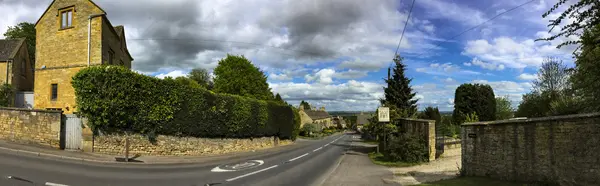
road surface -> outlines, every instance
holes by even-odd
[[[328,176],[335,167],[343,154],[349,147],[351,135],[342,134],[332,136],[291,150],[257,156],[250,159],[238,159],[222,160],[215,162],[173,165],[115,164],[105,164],[86,162],[77,162],[19,154],[0,150],[0,185],[22,185],[81,186],[109,186],[125,185],[129,186],[176,185],[186,186],[223,185],[320,185]]]

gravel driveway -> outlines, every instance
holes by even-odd
[[[455,148],[453,149],[447,149],[441,157],[432,162],[416,166],[395,168],[390,168],[394,175],[392,180],[387,180],[402,184],[403,185],[411,185],[448,179],[456,177],[459,172],[459,169],[461,165],[461,148]]]

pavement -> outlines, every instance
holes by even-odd
[[[326,175],[326,179],[322,185],[325,186],[344,186],[348,185],[357,186],[390,185],[400,185],[392,181],[386,181],[394,178],[393,173],[388,167],[374,164],[368,156],[368,153],[374,151],[377,145],[362,143],[359,135],[353,135],[350,145],[345,153],[338,163],[337,166],[330,175]]]
[[[59,155],[53,148],[37,152],[32,151],[37,149],[22,149],[35,147],[20,146],[13,148],[0,143],[0,185],[52,185],[56,186],[97,185],[126,185],[130,186],[141,185],[147,186],[158,185],[269,185],[325,185],[328,173],[336,177],[343,164],[338,163],[344,161],[349,155],[344,152],[350,149],[353,139],[349,134],[338,134],[319,140],[299,140],[294,144],[262,151],[201,158],[195,157],[172,157],[172,159],[141,157],[144,163],[119,163],[114,161],[114,156],[62,151]]]
[[[452,149],[446,149],[441,157],[431,162],[416,166],[407,167],[389,168],[394,174],[393,179],[388,181],[392,181],[404,185],[413,185],[442,180],[454,178],[458,176],[461,165],[461,148],[456,148]]]

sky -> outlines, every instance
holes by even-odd
[[[212,71],[227,54],[244,55],[265,72],[273,92],[278,93],[289,103],[295,105],[304,100],[317,107],[323,106],[330,111],[373,111],[380,105],[379,99],[383,97],[384,81],[404,29],[404,35],[398,51],[407,67],[405,74],[411,79],[420,110],[428,106],[439,107],[440,111],[453,111],[454,90],[462,83],[479,83],[491,85],[496,96],[508,96],[515,109],[521,100],[522,94],[530,92],[538,68],[546,57],[560,58],[566,65],[573,66],[572,54],[574,47],[555,48],[560,42],[576,38],[560,38],[554,41],[534,41],[538,38],[549,36],[548,21],[558,16],[560,11],[542,19],[542,14],[554,6],[555,0],[537,0],[499,16],[493,20],[488,20],[530,0],[477,1],[467,0],[415,0],[413,11],[407,21],[412,1],[407,0],[182,0],[93,0],[105,10],[112,25],[124,25],[128,48],[134,60],[131,66],[135,71],[158,78],[185,76],[192,68],[204,68]],[[13,12],[0,17],[0,32],[4,33],[8,27],[24,21],[35,23],[52,0],[0,0],[0,12]]]

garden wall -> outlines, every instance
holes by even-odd
[[[163,156],[187,156],[208,155],[221,154],[233,152],[240,152],[256,150],[270,148],[275,146],[273,137],[266,137],[250,139],[232,139],[210,138],[179,137],[160,135],[156,139],[153,144],[147,137],[136,134],[129,137],[130,151],[128,152],[132,155],[138,154],[142,155]],[[118,155],[123,155],[125,152],[125,136],[121,135],[99,135],[94,137],[94,152],[103,154]],[[280,140],[278,145],[283,145],[290,144],[292,140]]]
[[[549,117],[520,120],[507,120],[488,122],[467,123],[462,125],[462,169],[467,176],[483,176],[514,181],[537,182],[565,185],[600,185],[600,113]]]
[[[12,108],[0,107],[0,140],[12,141],[18,143],[38,145],[47,147],[60,148],[61,122],[61,111],[36,110],[17,108]]]
[[[398,119],[400,125],[396,125],[398,126],[398,130],[410,134],[419,136],[426,141],[428,152],[429,161],[435,160],[436,149],[435,142],[436,144],[435,127],[435,120],[411,119],[408,118]]]

